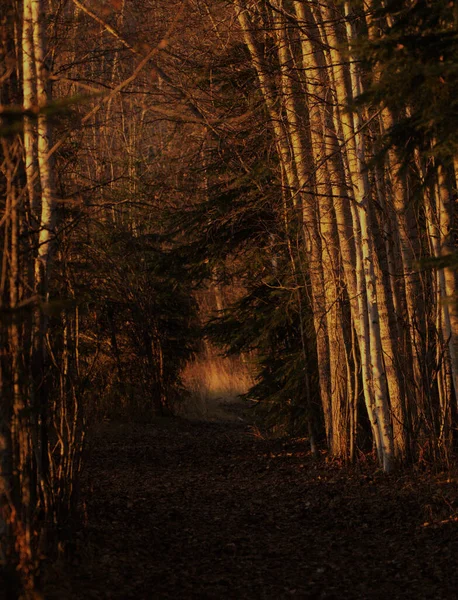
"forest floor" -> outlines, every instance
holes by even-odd
[[[77,550],[69,566],[49,568],[46,600],[79,599],[278,599],[282,598],[387,599],[458,598],[458,482],[451,474],[433,475],[419,472],[387,477],[365,462],[351,469],[310,456],[305,439],[265,439],[247,420],[236,403],[228,420],[200,422],[181,419],[167,419],[144,425],[104,425],[92,439],[83,481],[82,504],[84,527],[78,534]]]

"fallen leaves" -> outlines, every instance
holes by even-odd
[[[176,419],[166,424],[110,426],[99,432],[90,449],[83,492],[86,522],[72,574],[65,574],[71,583],[49,583],[47,600],[67,598],[171,599],[182,598],[254,598],[258,599],[299,598],[455,598],[458,581],[455,569],[449,568],[458,555],[457,478],[407,474],[400,478],[384,476],[368,465],[356,470],[312,459],[307,451],[307,440],[271,440],[256,436],[241,423],[193,423]]]

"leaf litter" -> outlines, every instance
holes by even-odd
[[[311,457],[305,439],[269,439],[252,435],[251,427],[239,419],[217,422],[195,422],[182,419],[170,419],[146,424],[105,425],[93,436],[82,483],[81,500],[82,525],[76,533],[78,544],[69,564],[49,569],[46,599],[188,599],[251,598],[255,599],[304,598],[353,599],[445,599],[458,597],[458,479],[448,474],[410,472],[391,477],[381,473],[370,463],[347,467]]]

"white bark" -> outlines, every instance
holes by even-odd
[[[51,160],[48,156],[52,146],[49,120],[44,111],[40,110],[37,127],[38,162],[41,188],[41,214],[38,245],[38,252],[35,269],[35,284],[39,294],[46,298],[47,293],[48,273],[55,231],[55,201],[54,196]],[[37,102],[38,106],[41,110],[49,104],[48,75],[45,60],[45,35],[43,22],[45,11],[43,0],[31,0],[31,9],[33,36],[33,46],[35,59]]]
[[[318,359],[320,390],[325,420],[331,416],[330,360],[325,310],[325,303],[321,249],[321,243],[313,197],[303,189],[306,180],[305,153],[294,122],[289,122],[289,127],[285,127],[278,105],[278,98],[270,80],[262,57],[251,32],[252,26],[245,8],[240,0],[234,0],[238,19],[258,77],[259,85],[265,101],[276,142],[279,159],[286,176],[286,180],[294,205],[302,207],[305,245],[309,261],[309,268]],[[287,115],[296,114],[292,98],[288,100]],[[284,78],[283,84],[289,85]],[[294,141],[290,136],[292,132]]]
[[[39,207],[38,204],[38,197],[35,190],[36,156],[35,145],[35,129],[34,122],[30,114],[33,111],[35,102],[35,63],[33,43],[32,0],[24,0],[23,9],[22,47],[23,87],[23,104],[24,110],[28,113],[24,117],[24,131],[23,136],[24,144],[26,181],[29,205],[32,219],[32,224],[35,228],[39,219],[38,214]]]
[[[385,472],[392,471],[394,455],[393,438],[390,416],[388,393],[383,363],[380,330],[380,319],[376,289],[377,285],[373,259],[373,243],[368,211],[368,204],[371,194],[367,174],[365,159],[365,141],[363,135],[363,122],[361,110],[357,109],[355,113],[355,131],[357,174],[358,183],[355,192],[361,229],[362,250],[367,297],[369,320],[370,352],[373,375],[374,399],[374,406],[380,437],[379,455]],[[350,60],[351,99],[359,96],[362,91],[360,76],[354,60]],[[350,18],[349,3],[345,2],[347,43],[354,38]]]
[[[446,296],[442,298],[445,333],[449,351],[453,382],[456,397],[458,400],[458,315],[457,300],[458,296],[457,283],[457,276],[454,268],[448,266],[443,269],[443,282]],[[452,223],[452,208],[453,202],[447,181],[445,169],[441,164],[438,168],[439,185],[438,206],[440,241],[440,255],[446,257],[453,253],[454,249],[453,243],[451,239]]]
[[[356,260],[355,265],[357,312],[353,304],[353,318],[359,344],[363,387],[366,408],[372,428],[374,442],[378,452],[380,463],[383,459],[381,448],[381,433],[375,409],[373,371],[371,363],[371,351],[369,319],[369,305],[367,301],[365,263],[363,252],[362,233],[359,210],[367,185],[358,156],[356,143],[355,126],[352,114],[347,109],[350,100],[347,90],[349,82],[348,73],[344,58],[340,51],[341,43],[338,38],[336,30],[339,17],[328,3],[313,7],[315,20],[320,29],[327,50],[325,57],[335,93],[334,121],[343,160],[351,214]],[[350,273],[347,281],[351,283],[353,279]]]
[[[339,228],[337,223],[333,196],[338,196],[341,191],[331,176],[335,174],[333,168],[334,161],[327,158],[329,139],[333,132],[328,130],[326,108],[329,85],[323,70],[324,60],[320,50],[314,45],[308,35],[311,24],[306,28],[306,7],[300,2],[293,2],[296,17],[302,28],[299,34],[301,46],[301,78],[308,110],[312,160],[302,161],[297,168],[305,182],[314,188],[314,210],[317,215],[322,241],[321,258],[323,267],[324,306],[327,325],[330,367],[331,403],[327,426],[329,447],[333,454],[344,456],[348,450],[348,428],[345,423],[348,400],[347,389],[352,386],[347,371],[345,333],[347,328],[349,332],[351,325],[343,322],[341,267],[342,261],[340,254]],[[278,39],[282,47],[286,47],[286,39]],[[288,94],[294,98],[292,89]],[[298,131],[296,136],[301,139]]]
[[[448,446],[447,439],[450,434],[451,414],[450,391],[447,390],[449,377],[448,359],[450,358],[450,343],[453,338],[448,304],[445,300],[447,296],[444,269],[436,269],[435,278],[436,326],[438,339],[437,344],[436,358],[439,367],[438,378],[438,393],[441,410],[440,438]],[[438,214],[437,209],[440,204],[440,193],[437,183],[425,196],[425,210],[426,222],[431,250],[431,255],[437,259],[441,257],[441,242],[440,213]],[[444,345],[448,350],[448,355],[442,356]]]

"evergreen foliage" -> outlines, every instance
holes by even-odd
[[[74,271],[76,299],[84,299],[85,324],[97,332],[97,344],[101,344],[106,355],[102,363],[98,381],[92,383],[113,397],[104,404],[112,415],[122,410],[112,402],[126,402],[125,396],[130,399],[134,413],[148,415],[173,412],[173,405],[185,392],[180,379],[184,364],[191,359],[198,345],[197,308],[191,292],[191,281],[188,273],[166,246],[161,236],[150,232],[146,225],[135,232],[121,224],[107,228],[102,225],[95,231],[89,244],[85,246],[87,259],[79,267],[81,280]],[[95,349],[90,343],[86,353],[89,361]]]
[[[412,158],[412,151],[419,147],[424,154],[446,160],[458,151],[458,78],[458,16],[456,4],[447,0],[420,0],[413,3],[407,0],[394,0],[374,13],[378,34],[365,42],[361,39],[355,44],[362,59],[376,74],[371,87],[361,98],[364,102],[373,102],[388,106],[399,118],[389,134],[388,142],[406,153],[406,161]]]
[[[455,2],[447,0],[420,0],[413,2],[406,0],[392,0],[376,10],[373,16],[378,27],[377,36],[366,37],[357,41],[355,46],[362,62],[376,73],[368,90],[358,98],[360,104],[369,106],[373,103],[388,107],[397,118],[385,135],[382,145],[384,150],[394,147],[402,160],[402,170],[409,171],[417,202],[421,205],[426,188],[434,184],[439,163],[450,171],[458,151],[458,7]],[[418,261],[418,267],[440,269],[449,267],[457,269],[457,253],[452,253],[447,256],[424,258]],[[415,158],[416,152],[422,159],[423,172],[419,172],[419,165]],[[450,186],[456,187],[453,181]]]
[[[311,375],[310,392],[305,394],[304,378],[316,371],[313,347],[313,329],[309,304],[301,266],[306,260],[305,254],[299,256],[296,246],[301,235],[297,212],[285,208],[277,158],[273,152],[271,132],[260,119],[265,119],[264,110],[259,104],[259,92],[254,86],[254,74],[245,50],[241,53],[237,44],[207,70],[202,65],[200,85],[218,84],[218,94],[213,96],[218,107],[236,114],[243,114],[256,106],[261,113],[253,124],[251,120],[232,132],[230,144],[211,146],[205,151],[203,175],[206,185],[195,193],[192,207],[182,207],[172,213],[171,220],[178,244],[177,250],[201,286],[209,283],[241,287],[241,296],[220,314],[214,315],[204,327],[203,333],[227,355],[248,354],[255,365],[256,383],[246,394],[246,398],[258,402],[258,411],[266,417],[266,424],[281,431],[304,431],[311,413],[309,402],[312,393],[317,394],[317,378]]]
[[[291,287],[287,287],[278,277],[272,277],[268,280],[260,280],[257,284],[250,286],[245,295],[226,310],[223,315],[210,321],[206,328],[207,335],[222,346],[228,354],[250,353],[254,358],[257,373],[255,385],[246,393],[246,398],[257,402],[259,413],[265,417],[266,425],[271,428],[295,434],[306,432],[311,414],[312,393],[316,393],[316,360],[309,339],[304,339],[301,334],[304,330],[304,320],[307,324],[306,331],[308,336],[313,338],[310,308],[300,302],[304,290],[295,287],[290,272],[285,274]]]

